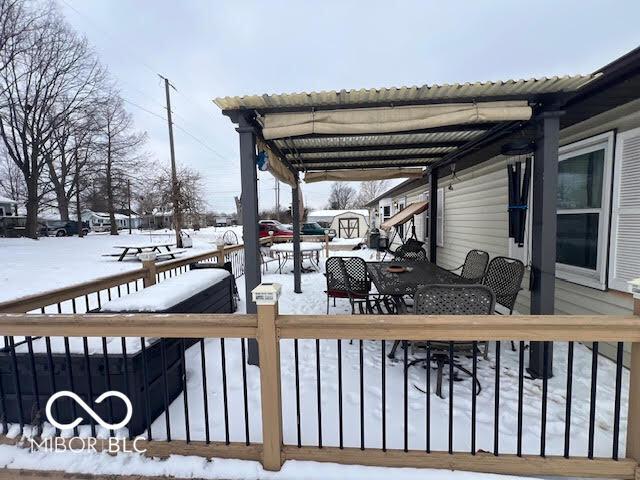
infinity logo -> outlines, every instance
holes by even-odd
[[[127,409],[127,413],[125,417],[121,422],[114,424],[107,423],[88,405],[77,395],[70,391],[59,391],[50,397],[46,405],[46,415],[49,422],[57,428],[63,430],[71,429],[76,427],[83,421],[82,417],[76,418],[73,422],[66,424],[59,423],[54,419],[51,411],[53,403],[59,398],[64,397],[68,397],[72,399],[77,403],[102,427],[109,430],[116,430],[121,428],[128,424],[132,416],[133,410],[131,402],[127,396],[118,391],[107,391],[100,395],[94,402],[98,404],[107,398],[112,397],[120,398],[125,404]]]

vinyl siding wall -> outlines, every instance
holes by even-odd
[[[450,176],[440,179],[439,186],[445,187],[444,214],[444,247],[438,248],[437,264],[446,268],[453,268],[462,264],[468,251],[474,248],[485,250],[492,256],[509,256],[508,223],[508,186],[505,157],[499,156],[489,161],[458,173],[455,181]],[[630,314],[634,308],[631,294],[612,290],[602,291],[556,278],[555,314],[597,314],[620,315]],[[640,126],[640,103],[633,102],[622,110],[626,115],[608,113],[585,122],[582,128],[572,127],[570,131],[561,131],[561,143],[566,144],[610,130],[623,131]],[[529,314],[529,275],[527,271],[515,308],[518,313]],[[606,344],[599,348],[604,355],[615,358],[615,345]],[[452,181],[453,190],[447,188]],[[620,160],[616,158],[614,168]]]

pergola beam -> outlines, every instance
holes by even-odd
[[[295,147],[292,149],[281,149],[281,152],[286,155],[293,155],[309,153],[326,153],[349,152],[387,151],[396,150],[435,148],[457,148],[468,142],[461,139],[457,141],[439,141],[415,143],[403,143],[395,144],[373,145],[334,146],[302,147]]]
[[[402,160],[426,159],[441,158],[446,154],[443,153],[420,153],[416,154],[385,155],[365,156],[318,157],[309,158],[301,157],[294,158],[303,164],[310,163],[317,163],[364,162],[362,161],[371,162],[393,161]]]
[[[333,133],[325,134],[316,133],[301,135],[291,138],[296,139],[311,139],[334,138],[359,137],[373,137],[397,135],[400,136],[407,135],[431,133],[485,131],[489,130],[499,123],[492,122],[490,123],[458,124],[407,131],[397,132],[378,132],[374,134],[368,133],[348,133],[337,135]]]
[[[348,165],[342,165],[339,163],[316,163],[304,164],[301,166],[296,166],[297,171],[322,170],[330,169],[335,170],[335,169],[346,170],[369,168],[370,169],[382,169],[406,167],[419,167],[428,166],[433,163],[428,160],[414,160],[401,163],[393,163],[385,162],[372,164],[370,161],[360,162],[354,162]]]

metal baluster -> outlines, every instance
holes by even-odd
[[[450,341],[448,347],[449,375],[449,409],[448,416],[449,414],[448,423],[448,453],[451,454],[453,453],[453,433],[454,423],[453,419],[454,401],[454,383],[453,379],[454,373],[454,345],[452,341]]]
[[[593,342],[592,349],[592,358],[591,381],[590,409],[589,422],[588,453],[588,458],[593,460],[594,454],[595,421],[596,411],[597,380],[598,358],[598,349],[599,345],[598,342]]]
[[[570,443],[571,421],[572,386],[573,367],[574,349],[574,342],[569,342],[568,345],[567,374],[566,399],[565,412],[565,427],[564,450],[564,457],[569,459],[570,453]]]
[[[121,296],[121,286],[119,285],[117,286],[117,290],[118,298],[122,297]]]
[[[619,459],[619,446],[620,424],[621,402],[622,377],[624,350],[624,346],[623,342],[619,342],[617,346],[616,371],[616,384],[615,391],[614,414],[613,445],[613,452],[612,457],[615,461]]]
[[[425,399],[426,407],[426,452],[429,453],[431,452],[431,439],[430,435],[431,417],[430,419],[431,411],[431,404],[430,400],[431,386],[431,342],[427,340],[426,345],[426,359],[427,357],[426,366],[426,401]]]
[[[472,402],[471,425],[471,447],[470,451],[472,455],[476,455],[476,426],[477,400],[476,402],[477,388],[476,382],[477,374],[477,358],[478,342],[473,340],[472,345]]]
[[[241,338],[240,340],[241,348],[241,359],[242,369],[243,389],[244,411],[245,433],[245,441],[246,445],[250,445],[249,415],[248,404],[248,395],[247,378],[246,363],[245,359],[246,355],[245,339]]]
[[[403,340],[402,345],[404,349],[403,358],[403,370],[404,374],[403,383],[403,416],[404,420],[403,441],[403,448],[406,453],[408,450],[408,343]]]
[[[342,340],[338,338],[337,342],[338,368],[338,400],[339,434],[339,448],[342,449],[344,448],[343,439],[344,441],[343,430],[343,409],[342,398],[343,394],[342,383]]]
[[[92,378],[90,364],[90,360],[88,348],[88,341],[87,337],[83,337],[83,346],[85,365],[89,399],[88,403],[93,410],[95,410],[94,401],[94,397],[92,383]],[[92,437],[96,438],[96,432],[95,421],[91,415],[89,415],[89,419],[91,428]]]
[[[42,415],[41,408],[39,396],[39,392],[36,369],[32,338],[31,336],[27,336],[26,339],[27,344],[30,363],[30,367],[32,375],[32,384],[38,416]],[[42,422],[39,420],[39,424],[36,428],[36,437],[41,433]]]
[[[76,308],[76,302],[74,297],[71,301],[72,301],[72,313],[76,314],[77,313]]]
[[[296,401],[296,422],[297,440],[297,444],[298,448],[301,448],[301,419],[300,390],[299,367],[299,354],[298,339],[294,339],[294,352],[295,374]]]
[[[50,382],[52,392],[57,392],[55,377],[54,366],[51,348],[51,344],[50,337],[45,337],[45,342],[47,358],[49,370]],[[59,409],[56,401],[53,404],[53,408],[56,418],[59,418]],[[55,428],[55,436],[59,436],[61,431],[57,428]],[[5,432],[6,430],[6,423],[5,425]]]
[[[111,301],[112,300],[111,289],[110,287],[106,289],[107,291],[107,296],[109,301]]]
[[[320,355],[320,340],[316,338],[316,368],[317,390],[317,406],[318,428],[318,447],[322,449],[322,422],[321,399],[321,378]]]
[[[207,380],[206,371],[206,366],[205,345],[204,338],[200,338],[201,360],[202,383],[203,393],[203,405],[204,409],[205,429],[205,438],[206,444],[210,444],[210,434],[208,402]]]
[[[75,388],[73,375],[71,355],[70,352],[69,338],[65,336],[64,338],[65,358],[66,361],[69,390],[75,393]],[[72,410],[74,418],[77,418],[77,409],[76,402],[69,400],[72,406]],[[73,430],[75,436],[78,437],[78,429],[76,425]]]
[[[384,339],[381,342],[381,377],[382,399],[382,403],[381,407],[382,411],[382,450],[386,452],[386,343]]]
[[[222,371],[223,391],[224,425],[225,423],[225,444],[229,445],[230,443],[229,424],[228,405],[227,378],[226,369],[225,338],[220,338],[221,352],[221,367]]]
[[[545,457],[546,453],[546,428],[547,418],[548,396],[548,360],[549,342],[545,341],[543,344],[543,369],[542,392],[541,419],[540,455],[540,456]]]
[[[495,389],[494,422],[494,455],[498,457],[499,451],[499,408],[500,398],[499,394],[500,386],[500,365],[501,343],[500,341],[496,341],[495,356],[496,356],[495,375]]]
[[[89,299],[88,295],[85,295],[85,312],[89,312],[90,310],[90,306]]]
[[[106,337],[102,337],[103,358],[105,365],[105,381],[108,391],[112,390],[110,374],[109,360],[107,348],[107,344]],[[109,397],[108,402],[108,409],[109,419],[110,423],[114,424],[113,410],[113,406],[112,397]],[[113,437],[114,435],[114,431],[110,429],[110,436]]]
[[[97,296],[98,304],[98,308],[101,308],[101,300],[100,291],[98,291],[96,292]]]
[[[165,423],[166,429],[167,441],[171,442],[171,426],[169,409],[170,403],[168,389],[167,371],[166,346],[166,339],[162,338],[160,340],[161,361],[162,367],[162,379],[164,398],[164,403]]]
[[[360,449],[363,450],[365,449],[365,433],[364,410],[364,360],[363,341],[361,338],[359,341],[359,366],[360,374],[359,373],[360,386]]]
[[[144,392],[145,394],[145,415],[147,431],[147,438],[150,442],[152,439],[151,414],[150,398],[149,390],[150,386],[148,378],[148,370],[146,354],[146,345],[144,337],[140,337],[142,357],[143,369]]]
[[[124,380],[125,388],[125,392],[128,398],[131,398],[129,379],[128,358],[127,354],[126,337],[121,337],[122,352],[123,356]],[[131,432],[129,431],[129,438],[131,441],[132,437]]]
[[[20,435],[22,435],[24,430],[24,423],[23,400],[21,391],[19,375],[17,363],[17,359],[15,351],[15,344],[13,336],[9,336],[9,346],[11,354],[12,372],[14,383],[14,387],[16,392],[16,396],[18,411],[20,418],[19,422],[20,426]]]
[[[183,398],[185,422],[185,426],[186,442],[190,443],[191,439],[190,434],[189,415],[188,396],[188,390],[186,366],[186,358],[185,354],[186,348],[185,343],[185,339],[181,337],[180,342],[181,366],[181,370],[183,389]]]
[[[523,390],[524,384],[524,358],[525,342],[520,340],[519,347],[518,379],[518,395],[517,418],[517,456],[522,457],[523,416],[523,398],[524,394]]]

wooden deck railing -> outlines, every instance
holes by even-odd
[[[36,311],[43,313],[83,313],[100,306],[104,298],[110,300],[112,296],[121,296],[172,276],[185,272],[192,263],[209,261],[222,263],[221,254],[228,260],[233,256],[244,251],[244,245],[226,246],[222,252],[215,250],[208,251],[191,256],[155,263],[144,262],[141,268],[127,272],[103,277],[90,281],[16,299],[0,303],[0,313],[24,313]],[[234,274],[238,277],[244,272],[244,265],[234,265]]]
[[[151,440],[144,443],[150,455],[183,454],[261,460],[266,469],[279,470],[283,462],[289,459],[400,467],[437,468],[506,474],[638,479],[640,456],[640,316],[381,316],[371,315],[349,316],[325,316],[278,315],[277,298],[274,302],[259,304],[257,315],[152,315],[37,315],[0,314],[0,335],[9,336],[137,337],[184,338],[258,338],[260,359],[260,400],[262,411],[262,443],[234,443],[174,441],[168,442]],[[426,338],[465,341],[500,340],[591,342],[607,341],[632,343],[632,354],[628,400],[627,424],[626,452],[612,458],[604,458],[569,455],[516,455],[494,452],[426,451],[422,450],[298,445],[285,445],[283,439],[283,425],[280,341],[288,339],[312,339],[413,340],[422,340]],[[636,300],[636,313],[640,312],[640,300]]]

